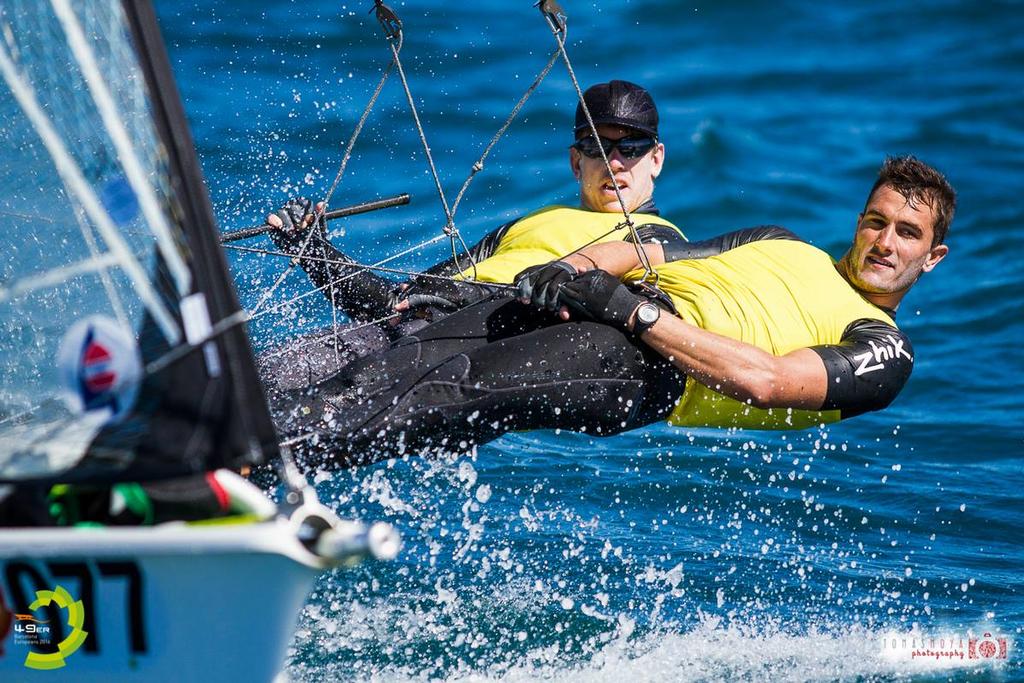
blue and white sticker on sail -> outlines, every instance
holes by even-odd
[[[117,421],[124,417],[134,404],[143,374],[141,359],[132,333],[110,318],[103,316],[91,316],[75,323],[65,335],[59,347],[57,365],[66,401],[73,412],[82,413],[100,410],[110,410],[110,419]]]

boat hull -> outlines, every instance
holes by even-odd
[[[11,618],[0,615],[0,681],[39,681],[42,674],[49,681],[270,681],[280,672],[298,615],[317,575],[323,571],[324,563],[298,543],[293,528],[282,521],[235,526],[138,528],[0,530],[0,598],[8,613],[31,616],[39,621]],[[51,643],[74,635],[68,624],[70,609],[50,607],[28,608],[40,591],[55,591],[61,585],[75,602],[81,600],[82,627],[87,634],[77,649],[63,657],[63,666],[44,672],[25,666],[29,651],[45,649],[26,642],[43,636],[26,631],[48,627]]]

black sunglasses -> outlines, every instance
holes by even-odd
[[[590,158],[600,158],[600,151],[603,147],[605,156],[610,156],[613,150],[617,148],[623,158],[630,159],[639,158],[646,154],[657,145],[657,139],[647,135],[635,136],[629,136],[615,140],[599,136],[600,146],[591,134],[587,136],[576,141],[571,147],[578,150],[583,155]]]

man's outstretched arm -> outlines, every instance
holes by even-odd
[[[290,199],[278,212],[267,216],[266,223],[273,228],[269,234],[276,246],[284,252],[296,256],[298,263],[305,271],[313,284],[324,296],[353,320],[364,321],[378,318],[390,310],[396,283],[361,266],[331,244],[326,235],[326,222],[322,219],[314,225],[315,214],[324,210],[323,202],[314,207],[307,198]]]
[[[734,231],[703,240],[690,242],[673,230],[654,225],[645,225],[638,229],[641,245],[630,240],[589,245],[557,261],[528,268],[517,275],[514,282],[520,289],[522,299],[531,301],[536,305],[553,311],[558,310],[557,294],[560,287],[576,277],[592,270],[601,270],[618,277],[643,267],[645,261],[653,267],[670,261],[708,258],[750,243],[765,240],[800,240],[797,236],[787,229],[776,225],[763,225]],[[569,318],[568,312],[563,308],[560,315],[565,319]]]
[[[913,369],[913,349],[906,335],[890,324],[874,319],[858,319],[847,327],[838,343],[802,348],[778,357],[753,346],[695,327],[674,316],[665,316],[641,334],[641,339],[701,383],[723,394],[760,408],[788,408],[818,410],[839,410],[843,419],[887,407],[901,391]]]
[[[664,311],[657,321],[640,332],[640,338],[690,377],[722,394],[759,408],[787,408],[817,410],[839,410],[846,417],[886,407],[902,389],[912,370],[913,350],[906,336],[892,325],[873,319],[857,320],[848,326],[838,343],[804,348],[777,356],[750,344],[704,330]],[[631,331],[635,330],[637,308],[649,299],[628,289],[612,275],[595,269],[578,277],[561,288],[559,299],[567,308],[568,314],[592,319]]]
[[[689,377],[725,395],[760,408],[783,407],[821,409],[827,393],[827,374],[823,359],[811,349],[801,349],[782,356],[775,356],[755,346],[698,328],[664,310],[657,321],[641,333],[641,340],[665,357]],[[562,285],[558,297],[563,316],[588,318],[634,332],[637,307],[651,300],[620,283],[617,277],[601,270],[591,270]]]
[[[642,333],[641,339],[692,378],[722,394],[759,408],[785,407],[799,409],[819,410],[824,406],[828,385],[828,377],[823,359],[812,348],[802,348],[781,356],[776,356],[750,344],[738,341],[694,326],[673,315],[662,315],[655,324]],[[626,324],[631,331],[635,320],[635,313]]]
[[[636,243],[622,241],[620,242],[608,242],[591,245],[562,259],[581,274],[593,269],[599,269],[619,277],[633,270],[643,267]],[[660,265],[666,262],[664,246],[659,243],[645,243],[638,246],[644,251],[650,265]]]
[[[442,262],[427,270],[424,276],[414,276],[410,281],[400,284],[356,263],[328,240],[324,220],[314,225],[315,213],[324,209],[323,202],[314,206],[307,198],[290,199],[279,211],[267,217],[266,223],[271,226],[270,237],[283,252],[295,255],[302,254],[298,261],[314,285],[339,309],[351,318],[360,321],[379,318],[391,311],[402,312],[428,306],[450,311],[486,297],[494,292],[485,286],[451,280],[450,275],[458,272],[454,259]],[[477,262],[488,257],[511,224],[506,224],[486,236],[470,250]]]
[[[646,239],[641,235],[642,247],[650,264],[654,266],[671,261],[709,258],[749,243],[766,240],[800,240],[797,236],[786,228],[776,225],[762,225],[754,227],[737,230],[699,241],[688,241],[673,230],[659,230]],[[620,277],[628,272],[644,267],[636,246],[630,239],[622,242],[612,242],[590,245],[563,259],[581,273],[597,268]]]

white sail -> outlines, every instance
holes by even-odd
[[[51,483],[68,482],[101,486],[117,480],[142,481],[195,472],[213,480],[229,516],[191,526],[180,521],[143,528],[0,528],[0,680],[106,681],[271,680],[279,671],[298,611],[315,579],[325,568],[356,563],[365,557],[392,558],[398,551],[398,537],[389,526],[342,522],[291,472],[288,509],[280,510],[247,480],[220,467],[263,462],[277,454],[277,445],[242,324],[246,320],[234,294],[189,133],[151,7],[138,0],[4,0],[0,5],[0,212],[6,228],[0,232],[0,374],[0,504],[2,525],[46,518],[46,499],[30,495]],[[12,618],[34,624],[41,618],[53,637],[24,643],[6,627]],[[33,516],[15,508],[25,500],[42,509]]]
[[[275,439],[255,377],[235,295],[216,243],[216,231],[198,166],[155,25],[140,18],[141,5],[109,0],[5,0],[0,9],[0,216],[9,227],[0,236],[0,359],[10,370],[0,375],[0,482],[74,475],[90,481],[99,476],[163,476],[263,458],[276,452]],[[58,367],[58,351],[77,321],[109,321],[82,333],[60,362],[72,369]],[[112,353],[124,338],[139,347],[118,356]],[[183,453],[166,449],[169,443],[186,445]],[[108,332],[109,344],[98,336],[101,328]],[[141,361],[150,372],[131,369]]]

